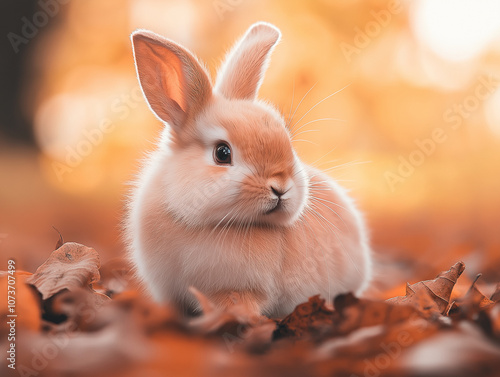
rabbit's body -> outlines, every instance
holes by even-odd
[[[184,311],[197,310],[196,301],[188,289],[193,286],[220,306],[232,305],[235,296],[252,310],[274,317],[286,315],[298,304],[315,294],[331,297],[344,292],[362,293],[371,276],[371,256],[361,215],[343,189],[328,176],[301,163],[292,148],[289,134],[279,113],[269,106],[254,99],[269,52],[279,38],[279,32],[270,25],[258,24],[253,27],[230,55],[214,93],[205,80],[206,74],[193,57],[174,43],[147,32],[134,34],[134,44],[139,76],[144,92],[153,111],[164,121],[174,125],[165,129],[158,148],[147,160],[132,198],[127,225],[133,260],[139,273],[156,300],[175,304]],[[241,84],[232,84],[246,64],[234,67],[241,55],[259,68],[253,81],[251,71],[244,79],[250,90]],[[180,92],[172,88],[170,83],[162,83],[164,76],[154,76],[159,70],[159,65],[172,80],[179,79]],[[157,97],[155,85],[168,94]],[[161,55],[161,60],[150,68],[151,61]],[[161,67],[172,55],[175,62]]]
[[[174,219],[170,213],[157,205],[161,196],[162,180],[161,169],[153,169],[169,161],[158,154],[158,163],[148,170],[143,183],[149,183],[138,190],[132,213],[139,231],[133,244],[133,257],[139,273],[149,287],[155,299],[162,302],[174,302],[184,309],[195,309],[194,297],[188,293],[188,287],[192,285],[209,297],[225,292],[228,298],[231,291],[243,292],[250,290],[261,293],[263,300],[259,306],[264,314],[277,317],[290,313],[297,304],[316,294],[329,297],[348,291],[361,292],[365,287],[371,270],[369,251],[363,231],[353,236],[347,228],[357,230],[361,224],[352,203],[337,184],[323,174],[316,176],[313,181],[321,182],[313,192],[321,198],[338,204],[349,210],[334,206],[318,206],[316,215],[307,210],[303,218],[292,227],[274,228],[263,226],[247,228],[236,226],[223,229],[220,225],[214,233],[211,228],[190,228]]]

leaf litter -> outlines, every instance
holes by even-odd
[[[383,300],[356,297],[350,293],[337,296],[331,302],[320,296],[311,297],[283,319],[278,320],[252,315],[236,299],[234,306],[222,310],[214,306],[204,294],[192,288],[193,293],[200,303],[203,313],[193,318],[182,317],[170,307],[153,302],[134,280],[127,263],[116,258],[101,267],[98,253],[93,249],[77,243],[64,243],[61,234],[56,249],[33,274],[20,271],[16,272],[18,301],[17,375],[28,376],[284,376],[499,376],[500,365],[500,284],[488,298],[477,286],[479,275],[464,294],[458,296],[454,288],[466,265],[460,261],[434,279],[407,285],[405,295]],[[0,284],[6,288],[8,274],[0,272]],[[8,328],[2,322],[0,332],[5,340]],[[0,306],[1,313],[7,315],[7,307],[5,299]]]

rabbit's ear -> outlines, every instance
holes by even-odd
[[[134,32],[131,36],[137,73],[143,92],[150,107],[157,117],[171,125],[175,131],[179,131],[187,119],[198,113],[212,94],[212,87],[207,72],[193,55],[181,46],[152,32],[139,30]]]
[[[243,37],[233,48],[229,53],[219,73],[215,87],[215,91],[229,99],[255,99],[269,61],[270,55],[274,47],[280,39],[281,35],[280,31],[271,24],[260,22],[251,26]]]

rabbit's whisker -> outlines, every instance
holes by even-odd
[[[323,202],[322,202],[320,198],[314,197],[309,198],[316,204],[322,206],[322,207],[327,209],[334,213],[342,222],[346,228],[350,231],[351,231],[351,229],[349,225],[345,223],[344,219],[340,216],[340,214],[327,205]],[[326,201],[332,204],[337,204],[332,202]],[[340,231],[341,230],[337,227],[338,230]],[[346,209],[343,207],[342,207],[342,208]]]
[[[319,119],[318,119],[307,122],[292,132],[292,138],[295,136],[297,132],[309,124],[321,121],[337,121],[346,122],[345,120],[336,118],[321,118]]]
[[[319,144],[317,143],[315,143],[309,140],[301,139],[295,139],[297,140],[293,140],[293,142],[307,142],[317,146],[319,146]]]
[[[323,173],[325,173],[336,169],[348,167],[361,164],[370,163],[373,161],[360,161],[354,160],[349,162],[348,162],[331,167],[327,169],[322,170]],[[318,174],[311,176],[311,178],[316,177]]]
[[[318,82],[316,82],[305,94],[300,101],[292,115],[291,120],[290,118],[286,125],[289,130],[291,128],[289,127],[297,111],[304,100],[312,89],[316,86]]]
[[[347,85],[331,94],[324,98],[318,102],[307,111],[291,128],[292,129],[294,129],[295,125],[297,124],[306,116],[315,108],[323,102],[335,95],[339,93],[349,86],[351,85],[349,84],[347,84]]]

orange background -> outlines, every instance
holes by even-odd
[[[139,166],[138,160],[152,147],[161,127],[140,97],[134,69],[129,34],[137,28],[149,29],[185,45],[205,62],[214,77],[226,49],[255,21],[269,21],[281,29],[284,38],[274,52],[259,96],[273,103],[286,115],[294,113],[295,128],[305,132],[293,143],[303,160],[325,169],[349,189],[367,216],[374,247],[385,268],[392,265],[393,282],[429,278],[462,258],[466,263],[469,276],[482,271],[486,280],[500,277],[500,40],[499,7],[495,1],[369,1],[199,0],[183,1],[151,0],[75,0],[61,4],[34,38],[21,47],[27,52],[20,107],[33,126],[35,145],[18,144],[3,136],[0,142],[0,228],[1,270],[8,258],[17,258],[21,268],[32,271],[48,256],[58,236],[51,226],[57,227],[66,240],[87,244],[99,251],[103,260],[125,255],[119,229],[129,184]],[[12,53],[12,46],[8,46],[5,53]],[[17,34],[24,23],[19,20]],[[26,14],[29,21],[35,14]]]

